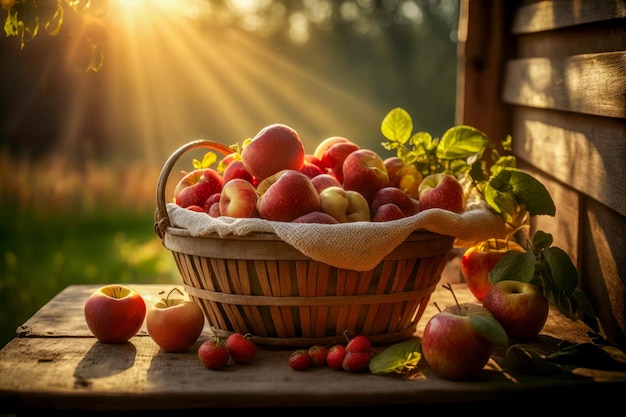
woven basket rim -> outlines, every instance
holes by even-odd
[[[270,232],[257,232],[249,233],[244,236],[234,235],[230,234],[221,236],[217,233],[213,233],[200,236],[193,236],[189,230],[174,226],[168,226],[166,229],[166,233],[182,237],[195,237],[209,239],[241,240],[270,241],[276,241],[285,242],[277,234]],[[434,240],[444,238],[454,238],[449,236],[441,234],[424,229],[420,229],[412,232],[404,241],[411,241]]]

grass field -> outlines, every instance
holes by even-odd
[[[4,153],[0,158],[0,348],[12,339],[18,327],[62,289],[71,284],[146,283],[171,283],[177,285],[182,283],[171,254],[163,245],[153,230],[155,204],[154,193],[160,168],[130,167],[119,169],[109,166],[92,165],[87,169],[73,169],[69,164],[53,159],[33,164],[26,161],[13,161]]]

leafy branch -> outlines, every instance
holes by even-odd
[[[33,39],[43,30],[52,36],[58,35],[64,23],[67,12],[72,12],[81,17],[83,22],[82,34],[89,48],[90,56],[87,69],[97,72],[102,67],[104,59],[104,30],[99,20],[108,13],[109,5],[109,0],[2,0],[2,9],[8,10],[4,22],[4,28],[6,36],[15,36],[19,39],[20,47],[24,48],[25,44]]]
[[[556,211],[554,203],[547,189],[536,179],[516,167],[516,158],[512,155],[500,155],[495,145],[486,134],[473,127],[465,125],[454,126],[447,130],[441,138],[434,138],[426,131],[413,132],[414,128],[411,116],[403,108],[395,108],[386,115],[381,126],[381,131],[386,140],[380,144],[387,150],[395,150],[398,156],[407,164],[414,164],[424,177],[435,173],[446,172],[452,174],[464,183],[468,183],[481,194],[490,209],[502,217],[503,221],[516,231],[523,226],[527,216],[542,215],[554,216]],[[500,143],[505,151],[511,151],[511,136]]]

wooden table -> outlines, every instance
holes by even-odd
[[[261,347],[254,362],[247,365],[230,364],[222,371],[204,369],[197,358],[197,347],[211,335],[207,326],[195,346],[183,353],[165,353],[148,337],[145,327],[127,343],[118,345],[100,344],[91,334],[84,321],[83,303],[96,286],[76,285],[67,287],[18,329],[19,334],[0,351],[0,414],[17,414],[40,410],[59,409],[69,412],[132,414],[142,410],[152,414],[178,412],[205,414],[207,409],[242,408],[253,410],[276,408],[283,410],[305,407],[315,407],[321,410],[337,407],[364,407],[368,410],[446,411],[452,408],[465,409],[469,406],[507,407],[499,410],[530,410],[545,404],[576,410],[585,403],[593,407],[624,403],[619,393],[626,393],[626,370],[617,363],[615,369],[601,370],[571,365],[566,371],[548,372],[544,368],[510,367],[511,360],[504,351],[494,353],[478,381],[452,382],[436,377],[423,361],[411,375],[381,375],[335,371],[325,367],[302,372],[293,371],[286,364],[291,348]],[[585,326],[568,320],[553,311],[538,341],[527,346],[550,352],[561,341],[581,343],[589,341]],[[419,323],[415,337],[419,337],[429,317],[436,313],[435,301],[442,308],[453,303],[451,292],[439,287],[433,294],[427,310]],[[130,285],[142,294],[149,305],[172,287],[162,285]],[[453,284],[459,302],[475,301],[464,284]],[[621,361],[623,352],[616,350]]]

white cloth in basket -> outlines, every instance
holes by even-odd
[[[455,247],[470,247],[473,243],[492,238],[505,238],[509,231],[502,219],[490,210],[482,198],[466,202],[465,212],[459,214],[439,209],[429,209],[407,218],[386,222],[364,222],[342,223],[334,225],[276,222],[255,218],[236,218],[224,217],[214,218],[205,214],[185,209],[168,202],[167,211],[172,226],[188,230],[191,235],[200,237],[215,233],[222,237],[230,235],[243,236],[251,233],[264,232],[274,233],[284,241],[290,244],[307,256],[335,267],[360,271],[372,270],[386,256],[405,240],[415,230],[425,230],[444,235],[455,237]]]

